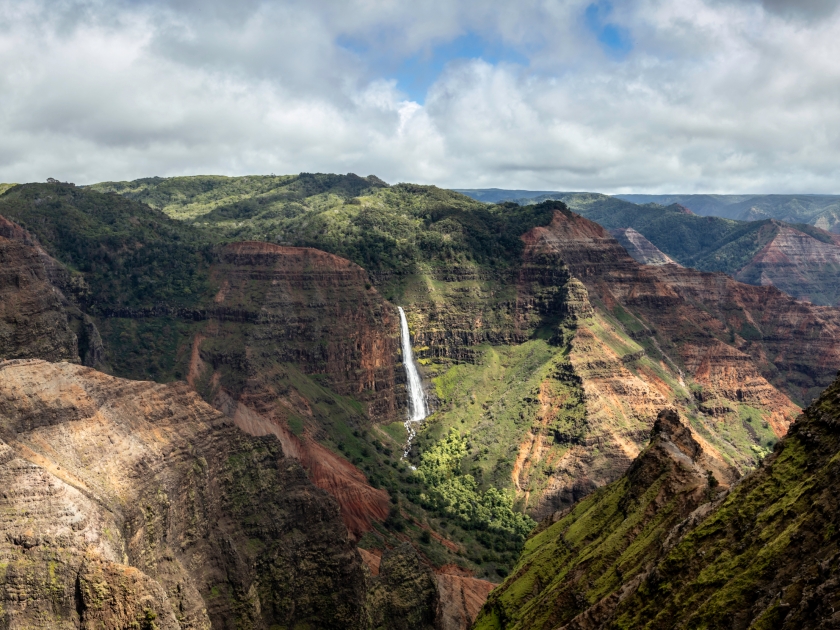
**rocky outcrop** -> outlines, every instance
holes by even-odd
[[[489,594],[496,585],[490,582],[473,577],[466,572],[455,567],[444,567],[436,572],[436,580],[440,603],[435,627],[439,630],[467,630],[471,628]]]
[[[166,385],[117,379],[77,365],[36,361],[6,361],[0,366],[0,465],[3,539],[0,543],[0,597],[6,621],[13,627],[74,628],[195,628],[308,624],[317,627],[351,628],[363,626],[364,579],[358,555],[348,539],[335,501],[312,485],[299,465],[285,457],[275,437],[256,438],[245,435],[225,416],[204,403],[186,384]]]
[[[595,615],[608,616],[620,601],[628,585],[634,584],[668,550],[668,535],[690,515],[710,510],[712,501],[723,495],[737,477],[736,471],[721,462],[716,454],[707,452],[674,410],[666,409],[659,413],[651,434],[651,442],[636,459],[621,479],[595,493],[568,511],[556,514],[542,523],[530,539],[514,573],[491,594],[479,617],[476,628],[521,628],[550,630],[562,626],[570,628],[598,628]]]
[[[620,228],[609,230],[610,235],[614,237],[627,251],[630,256],[639,263],[653,265],[678,264],[671,258],[662,252],[639,232],[632,228]]]

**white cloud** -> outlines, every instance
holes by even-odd
[[[814,1],[794,10],[777,0],[763,2],[704,0],[615,2],[609,17],[628,32],[634,48],[619,60],[587,30],[582,16],[588,2],[541,0],[520,3],[369,0],[334,2],[106,2],[102,0],[0,0],[0,181],[34,181],[51,176],[83,183],[155,175],[202,173],[233,174],[306,171],[374,173],[389,181],[415,181],[455,187],[481,186],[600,191],[836,192],[840,165],[840,21],[835,4]],[[529,58],[527,64],[464,59],[452,61],[433,84],[423,104],[408,101],[393,76],[401,61],[467,34],[477,34]]]

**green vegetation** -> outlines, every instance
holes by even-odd
[[[840,196],[834,195],[696,195],[619,195],[620,198],[637,203],[655,203],[663,205],[678,203],[690,208],[698,214],[707,215],[743,220],[757,220],[771,218],[790,223],[805,223],[837,233],[837,225],[840,218]]]
[[[0,196],[0,213],[28,228],[71,273],[65,291],[95,318],[105,346],[107,369],[124,377],[161,381],[185,379],[190,370],[193,339],[205,332],[205,320],[226,269],[218,257],[221,242],[254,239],[322,249],[347,257],[371,272],[370,287],[409,310],[409,326],[422,337],[415,350],[436,391],[436,413],[424,423],[407,462],[401,458],[406,435],[401,423],[373,427],[365,414],[365,391],[342,396],[333,390],[325,368],[325,341],[291,336],[279,344],[269,339],[282,325],[260,329],[248,321],[214,321],[201,345],[201,360],[212,366],[195,381],[196,389],[209,401],[222,389],[236,398],[258,382],[260,393],[281,407],[290,396],[300,396],[309,407],[306,413],[277,414],[295,436],[312,436],[359,467],[374,486],[387,489],[392,501],[391,516],[364,540],[367,546],[394,546],[407,536],[434,564],[461,563],[485,577],[504,576],[511,570],[532,522],[525,514],[555,480],[555,462],[587,437],[589,429],[581,380],[571,365],[569,342],[574,333],[562,312],[569,271],[556,259],[533,261],[551,273],[527,322],[512,322],[510,305],[519,298],[521,234],[547,222],[561,204],[489,206],[432,186],[386,185],[375,178],[303,174],[294,176],[237,178],[207,177],[140,180],[81,189],[59,184],[17,186]],[[632,375],[652,374],[675,393],[690,395],[675,380],[662,350],[645,334],[646,324],[627,309],[597,304],[598,314],[585,322],[595,350],[610,350]],[[725,441],[710,418],[690,416],[706,438],[735,460],[742,449],[758,461],[772,444],[759,411],[733,406]],[[638,413],[611,398],[598,408],[619,432],[639,429]],[[266,290],[256,281],[235,298],[237,308],[258,312]],[[316,346],[305,372],[298,359]],[[539,442],[542,452],[531,459],[529,448]],[[590,455],[603,457],[596,445]]]
[[[658,248],[684,266],[693,267],[707,271],[720,271],[733,274],[743,267],[770,239],[769,231],[761,229],[770,221],[747,222],[715,217],[705,217],[687,213],[678,206],[638,205],[617,198],[596,194],[583,193],[564,195],[563,200],[574,211],[600,224],[608,229],[630,227],[641,233]]]
[[[767,281],[762,275],[763,267],[750,268],[749,264],[759,251],[773,239],[785,224],[777,220],[757,216],[752,220],[735,220],[718,216],[701,216],[688,212],[680,205],[663,206],[652,203],[638,205],[615,197],[594,193],[560,193],[521,201],[529,204],[548,198],[562,200],[575,212],[598,223],[607,229],[634,228],[663,252],[682,265],[706,271],[727,273],[746,283],[759,285]],[[775,278],[778,288],[796,297],[805,297],[815,304],[832,305],[840,301],[840,296],[835,280],[839,269],[827,262],[820,267],[812,269],[800,269],[797,275],[789,280],[782,275]],[[823,230],[828,226],[821,223],[814,225],[799,222],[805,219],[794,213],[783,220],[796,222],[787,226],[823,243],[833,243],[831,235]],[[835,207],[831,225],[837,225],[839,214]],[[806,283],[799,274],[804,274]]]
[[[498,628],[551,630],[568,622],[577,614],[616,591],[627,580],[640,573],[657,553],[661,542],[672,528],[706,498],[695,491],[698,483],[706,485],[697,475],[685,477],[678,463],[668,454],[673,445],[664,446],[661,438],[655,440],[635,461],[626,475],[582,500],[566,515],[554,523],[546,522],[527,542],[513,575],[492,595],[476,627],[480,629]]]
[[[389,295],[403,293],[405,277],[442,266],[448,269],[455,265],[507,268],[516,263],[523,246],[519,236],[534,226],[547,224],[554,207],[521,207],[515,204],[488,206],[460,194],[430,186],[401,184],[389,187],[375,177],[362,178],[351,174],[345,176],[303,173],[295,176],[208,177],[154,178],[129,182],[107,182],[91,187],[98,191],[115,192],[159,209],[172,217],[212,230],[226,240],[262,240],[290,245],[315,247],[350,259],[375,275],[388,275],[390,282],[380,282],[379,289]]]
[[[148,308],[164,302],[171,307],[193,306],[209,290],[206,271],[212,258],[212,239],[195,228],[171,219],[162,213],[112,194],[105,194],[61,184],[31,184],[13,187],[0,197],[0,215],[14,221],[32,233],[49,253],[78,275],[64,288],[92,315],[120,308]]]
[[[478,360],[473,364],[456,364],[433,381],[441,406],[437,414],[427,421],[417,443],[423,449],[444,438],[453,427],[471,435],[469,453],[472,464],[469,470],[484,488],[486,484],[506,487],[510,484],[512,466],[520,443],[536,419],[539,408],[538,395],[540,385],[555,369],[557,360],[565,360],[562,351],[543,340],[533,340],[517,346],[484,346],[479,348]]]
[[[836,588],[840,546],[836,494],[840,468],[840,379],[812,405],[760,467],[732,489],[707,517],[682,522],[682,535],[663,549],[660,543],[669,533],[679,492],[670,501],[654,500],[669,475],[644,474],[645,456],[640,457],[625,477],[581,501],[566,517],[535,532],[527,542],[515,572],[491,596],[475,628],[555,628],[583,611],[600,627],[620,629],[685,627],[695,629],[730,627],[769,628],[817,627],[840,606],[840,592]],[[622,597],[600,608],[592,606],[623,586]],[[756,425],[756,411],[745,407],[739,410],[744,423]],[[639,584],[632,578],[642,570],[648,571]],[[710,496],[715,484],[709,483]]]
[[[413,300],[429,300],[429,288],[439,291],[443,307],[453,304],[448,293],[471,304],[477,291],[496,303],[515,299],[515,288],[499,289],[498,277],[515,273],[522,247],[519,234],[550,219],[552,208],[488,207],[460,195],[432,187],[388,186],[371,177],[304,175],[273,178],[180,178],[81,188],[60,184],[14,186],[0,198],[0,213],[28,229],[69,272],[61,289],[95,320],[104,345],[105,362],[98,367],[124,377],[164,382],[188,377],[193,339],[206,328],[206,314],[220,288],[210,269],[222,269],[216,248],[224,241],[257,238],[298,245],[314,245],[348,257],[372,270],[381,290]],[[202,359],[213,365],[194,382],[197,390],[210,401],[219,387],[237,396],[256,374],[279,401],[293,391],[309,403],[311,417],[289,414],[285,421],[294,435],[317,432],[320,441],[357,465],[375,486],[386,488],[393,500],[392,514],[376,533],[380,544],[397,544],[406,535],[437,564],[460,563],[491,579],[509,572],[531,523],[513,504],[512,495],[496,490],[494,478],[509,490],[512,458],[505,456],[491,466],[482,460],[489,473],[474,476],[475,461],[439,487],[431,487],[400,458],[406,435],[401,423],[372,428],[360,400],[336,394],[323,374],[308,374],[270,352],[244,352],[254,331],[247,322],[220,321],[202,345]],[[257,309],[264,296],[253,293],[238,296],[237,308]],[[456,514],[450,508],[454,490],[468,498],[470,509]],[[446,370],[449,363],[426,360],[431,370]],[[455,543],[441,544],[441,536]]]
[[[444,439],[437,443],[434,447],[423,452],[420,457],[421,463],[415,474],[429,488],[429,492],[420,495],[421,504],[425,507],[457,520],[469,529],[485,529],[511,537],[516,541],[523,541],[535,524],[529,516],[513,511],[513,496],[492,486],[483,492],[479,491],[475,479],[461,470],[461,463],[467,454],[467,440],[453,427]]]

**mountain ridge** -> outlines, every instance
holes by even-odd
[[[584,518],[610,509],[609,494],[625,490],[634,468],[613,485],[578,504],[572,512],[540,527],[529,541],[527,551],[513,575],[490,595],[475,628],[512,628],[529,623],[532,598],[544,598],[543,626],[527,625],[523,627],[553,627],[551,615],[558,621],[556,627],[568,629],[623,628],[829,628],[840,623],[838,592],[838,539],[836,502],[838,453],[840,449],[840,408],[838,404],[839,378],[807,409],[762,465],[729,490],[718,495],[718,486],[709,485],[711,502],[702,505],[642,553],[641,568],[626,574],[618,572],[607,595],[587,593],[568,602],[552,590],[553,582],[540,583],[533,574],[556,560],[555,547],[565,545],[559,563],[570,557],[568,534],[561,533],[573,517]],[[596,548],[592,554],[571,555],[571,561],[608,564],[616,557],[606,546],[599,547],[598,530],[590,526],[575,534],[574,543],[583,540]],[[660,504],[645,516],[653,521],[667,514],[667,507]],[[642,485],[642,497],[658,488],[655,482]],[[547,577],[563,584],[569,578],[551,573]],[[644,467],[642,456],[634,466]]]

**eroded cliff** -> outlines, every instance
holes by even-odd
[[[66,299],[59,289],[51,280],[49,270],[55,263],[22,228],[0,216],[0,358],[42,358],[53,361],[62,359],[79,361],[78,340],[70,325]]]
[[[319,627],[347,628],[361,626],[365,586],[360,561],[340,519],[338,507],[326,493],[314,487],[298,464],[285,457],[276,439],[247,437],[225,416],[208,406],[185,384],[168,385],[120,380],[77,365],[20,360],[0,363],[0,429],[3,441],[0,474],[3,479],[2,601],[3,614],[10,627],[75,628],[117,628],[132,627],[193,628],[310,624]]]

